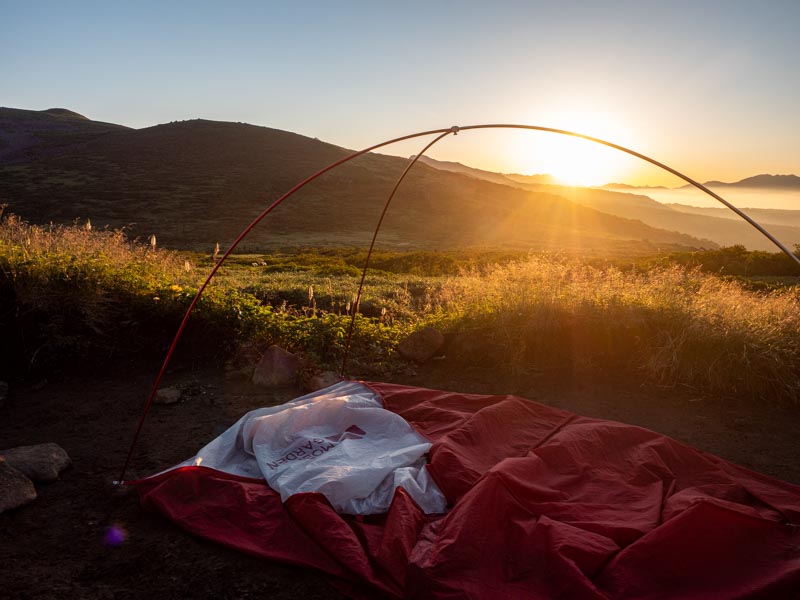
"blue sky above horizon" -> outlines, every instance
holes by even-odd
[[[0,105],[33,109],[67,107],[93,119],[140,127],[193,118],[240,121],[292,131],[355,149],[398,135],[444,126],[496,122],[524,123],[571,129],[625,145],[666,162],[698,179],[736,180],[758,173],[800,173],[800,68],[795,64],[800,53],[800,2],[495,2],[491,7],[485,2],[172,2],[21,2],[0,0]],[[431,156],[493,170],[531,173],[562,170],[563,177],[583,170],[587,184],[609,180],[674,185],[675,179],[635,161],[553,140],[552,134],[490,133],[463,134],[436,147]],[[402,156],[417,152],[418,142],[390,150]]]

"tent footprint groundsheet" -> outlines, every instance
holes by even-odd
[[[168,471],[136,482],[143,506],[162,512],[190,532],[258,556],[322,570],[358,593],[403,598],[790,598],[800,593],[800,488],[763,476],[645,429],[604,420],[586,418],[514,396],[478,396],[379,383],[344,382],[284,405],[254,410],[190,459]]]

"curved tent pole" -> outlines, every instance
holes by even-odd
[[[316,172],[297,184],[272,203],[249,224],[239,235],[214,266],[190,304],[180,324],[168,350],[161,368],[152,386],[144,406],[143,412],[136,429],[128,452],[119,477],[114,483],[120,485],[124,483],[124,477],[147,415],[152,406],[156,393],[190,317],[205,290],[218,270],[231,254],[256,225],[262,221],[266,216],[292,195],[325,173],[357,157],[382,147],[402,141],[451,130],[449,128],[428,131],[404,136],[380,143],[350,154],[332,163]]]
[[[707,194],[731,210],[755,228],[800,266],[800,259],[763,227],[742,211],[702,184],[663,163],[625,147],[601,139],[571,131],[541,126],[514,124],[482,124],[435,129],[411,134],[391,139],[352,153],[332,163],[309,176],[294,186],[271,204],[254,219],[238,236],[214,266],[188,307],[168,350],[161,368],[152,386],[146,401],[119,477],[114,483],[120,485],[124,483],[124,478],[147,415],[151,409],[156,393],[190,317],[208,285],[222,265],[254,227],[278,206],[298,191],[327,172],[366,153],[400,142],[430,135],[442,134],[425,149],[449,133],[456,134],[461,131],[488,129],[519,129],[548,132],[583,139],[618,150],[650,163],[671,173]],[[406,169],[392,192],[392,196],[410,168],[416,161],[415,159]],[[388,201],[383,213],[388,209]]]
[[[512,129],[522,129],[544,131],[580,138],[618,150],[643,160],[671,173],[707,194],[734,212],[757,230],[800,266],[800,259],[790,250],[767,230],[757,222],[741,210],[702,184],[663,163],[637,152],[622,146],[597,138],[569,131],[545,127],[513,124],[487,124],[485,125],[475,125],[458,127],[459,131],[497,128]]]
[[[412,158],[396,182],[387,199],[375,229],[373,235],[362,270],[361,277],[353,307],[340,369],[340,375],[346,378],[346,370],[354,327],[356,315],[359,307],[364,283],[371,258],[379,231],[389,207],[400,185],[408,173],[418,160],[434,145],[443,138],[451,134],[456,135],[458,129],[454,128],[441,134],[431,141],[416,155]]]

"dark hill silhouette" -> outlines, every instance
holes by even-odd
[[[84,120],[90,120],[83,115],[67,109],[63,108],[51,108],[40,112],[42,112],[51,115],[66,117]]]
[[[0,107],[0,164],[16,162],[26,162],[73,149],[77,145],[87,142],[113,131],[127,130],[124,126],[89,120],[84,116],[64,108],[53,108],[42,111],[34,111]]]
[[[237,123],[195,120],[173,123],[137,130],[94,124],[94,135],[69,144],[28,146],[24,158],[0,161],[0,193],[12,210],[31,220],[68,222],[76,218],[90,218],[95,226],[106,224],[116,227],[134,224],[133,232],[144,236],[154,232],[163,244],[209,250],[215,242],[227,243],[270,202],[311,173],[350,152],[343,148],[285,131]],[[546,191],[532,191],[418,165],[404,184],[388,216],[380,239],[383,244],[400,246],[505,245],[530,248],[597,249],[620,243],[627,250],[643,240],[662,247],[711,246],[687,235],[664,230],[581,206]],[[363,244],[368,241],[388,192],[407,163],[406,159],[371,153],[331,172],[280,207],[248,239],[249,246],[290,245]]]

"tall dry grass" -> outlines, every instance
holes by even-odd
[[[486,344],[486,353],[515,367],[619,367],[633,369],[664,385],[685,385],[716,393],[798,401],[800,397],[800,293],[793,287],[761,294],[744,289],[741,284],[680,266],[654,268],[645,272],[624,272],[614,267],[600,268],[565,259],[535,257],[495,268],[486,273],[467,272],[446,282],[436,300],[438,319],[452,328],[477,337]]]
[[[198,269],[177,252],[158,249],[154,235],[142,242],[128,240],[123,231],[95,230],[86,224],[41,226],[29,224],[12,214],[0,218],[0,351],[0,377],[19,376],[36,371],[40,377],[70,361],[92,363],[95,359],[133,351],[141,356],[160,357],[211,266],[206,258]],[[220,359],[238,343],[255,340],[264,345],[276,342],[291,350],[304,352],[331,368],[342,356],[348,321],[346,305],[333,307],[332,279],[327,278],[324,286],[302,282],[302,300],[293,306],[277,294],[277,309],[252,293],[254,266],[232,266],[208,288],[193,314],[181,345],[195,355]],[[361,364],[380,366],[390,354],[404,328],[384,326],[385,319],[357,318],[354,337],[360,343],[353,356]],[[292,276],[283,291],[293,298],[298,279]],[[342,287],[351,292],[354,284],[348,280]]]
[[[30,224],[13,214],[2,215],[0,210],[0,244],[3,248],[4,266],[8,274],[15,276],[21,273],[46,273],[51,276],[67,278],[98,279],[111,272],[116,276],[127,271],[134,272],[141,278],[138,282],[150,282],[155,286],[167,279],[185,278],[185,273],[191,271],[191,263],[186,269],[186,262],[176,254],[156,247],[152,235],[150,243],[142,244],[129,240],[123,230],[93,229],[89,221],[68,226],[53,224],[43,226]]]
[[[59,312],[72,314],[99,333],[118,313],[117,301],[123,296],[126,301],[130,296],[153,295],[172,289],[178,291],[196,279],[192,265],[175,254],[155,247],[130,241],[122,230],[93,230],[89,222],[67,226],[53,224],[42,226],[29,224],[12,213],[0,219],[0,277],[6,286],[12,288],[16,303],[27,311]]]

